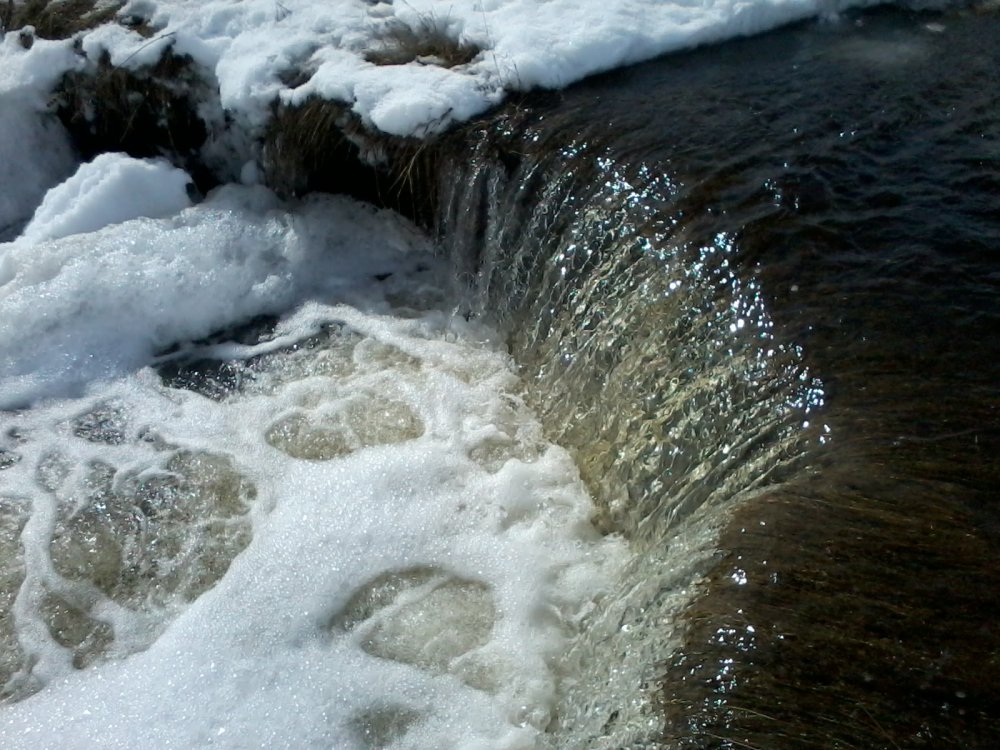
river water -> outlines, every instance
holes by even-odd
[[[590,666],[587,678],[565,694],[558,747],[864,748],[993,746],[998,706],[994,677],[998,659],[998,449],[1000,181],[1000,26],[995,15],[921,15],[882,11],[805,25],[620,71],[558,94],[528,99],[464,136],[478,150],[446,171],[439,225],[444,241],[477,285],[481,310],[504,321],[534,404],[553,439],[571,450],[599,505],[598,523],[625,536],[639,553],[611,606],[570,657]]]
[[[617,71],[563,91],[528,95],[425,150],[435,169],[435,250],[405,221],[334,198],[285,203],[250,188],[228,188],[175,219],[137,222],[47,244],[39,256],[8,254],[41,279],[45,315],[22,313],[12,349],[40,366],[24,376],[49,398],[0,413],[0,675],[4,682],[0,729],[5,747],[228,747],[889,748],[992,747],[1000,707],[994,682],[1000,658],[998,451],[1000,447],[1000,280],[995,259],[1000,240],[1000,18],[990,13],[876,11],[802,25]]]

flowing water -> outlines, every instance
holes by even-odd
[[[33,366],[10,381],[0,438],[0,676],[5,682],[0,731],[5,747],[232,747],[887,748],[992,747],[1000,708],[994,681],[1000,662],[998,462],[1000,443],[1000,282],[995,257],[1000,241],[1000,18],[993,14],[913,14],[885,11],[808,24],[615,72],[562,92],[532,95],[455,134],[438,149],[437,258],[404,222],[327,197],[290,205],[235,187],[172,220],[142,220],[8,256],[13,279],[42,277],[48,313],[11,318],[12,350]]]
[[[808,25],[616,72],[550,98],[530,99],[466,135],[476,150],[445,173],[439,233],[478,288],[480,310],[502,320],[534,405],[553,440],[570,449],[598,503],[600,526],[624,534],[637,554],[614,599],[569,655],[587,677],[565,692],[555,744],[562,747],[989,747],[995,742],[1000,599],[994,589],[1000,540],[997,508],[1000,357],[997,249],[1000,244],[1000,26],[995,15],[916,15],[882,12]]]

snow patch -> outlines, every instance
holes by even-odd
[[[28,219],[48,189],[59,182],[72,172],[76,161],[67,133],[53,116],[35,110],[28,97],[16,93],[0,92],[0,241],[15,234],[19,225]]]
[[[39,40],[27,51],[17,40],[17,34],[8,34],[0,39],[0,241],[15,234],[18,226],[28,219],[47,190],[68,176],[77,163],[67,134],[55,118],[45,112],[48,92],[63,73],[81,63],[64,44]]]
[[[36,242],[61,238],[69,235],[96,231],[104,227],[141,217],[158,218],[174,214],[190,206],[186,186],[192,181],[186,173],[163,160],[134,159],[123,154],[106,153],[81,166],[71,178],[48,192],[20,238],[22,242]]]

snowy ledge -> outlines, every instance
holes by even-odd
[[[368,127],[389,135],[422,137],[439,132],[497,105],[509,91],[562,87],[591,74],[687,47],[755,33],[808,17],[877,4],[878,0],[631,0],[609,3],[605,0],[397,0],[390,2],[343,0],[130,0],[115,12],[116,2],[58,0],[49,4],[103,23],[59,44],[60,51],[47,50],[50,78],[105,58],[116,68],[138,69],[155,64],[168,49],[174,56],[189,57],[217,88],[219,107],[251,131],[264,127],[276,101],[295,106],[315,97],[342,103]],[[26,67],[16,59],[32,53],[8,38],[0,48],[0,88],[25,85],[9,72]]]

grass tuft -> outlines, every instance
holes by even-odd
[[[0,10],[0,33],[22,29],[28,26],[34,27],[36,36],[47,39],[67,39],[82,31],[94,28],[113,19],[124,3],[118,0],[107,2],[96,0],[27,0],[18,4],[11,0],[6,0],[5,4]]]
[[[53,97],[56,113],[71,135],[82,156],[87,159],[105,151],[121,151],[138,158],[165,156],[189,171],[203,190],[206,170],[199,165],[199,151],[209,135],[206,126],[198,114],[196,98],[202,82],[191,59],[167,51],[155,65],[136,70],[114,67],[106,56],[92,69],[67,73],[56,87]]]
[[[389,23],[382,32],[376,47],[365,54],[365,59],[374,64],[383,66],[398,65],[416,62],[450,68],[469,63],[482,51],[479,47],[469,42],[456,40],[449,32],[447,20],[430,16],[421,20],[416,28],[397,20]]]
[[[264,138],[262,153],[262,165],[266,184],[282,196],[300,196],[313,191],[347,194],[382,207],[390,207],[423,224],[429,219],[433,181],[426,172],[425,155],[426,142],[410,138],[400,138],[372,132],[346,104],[312,97],[300,105],[277,105]]]

